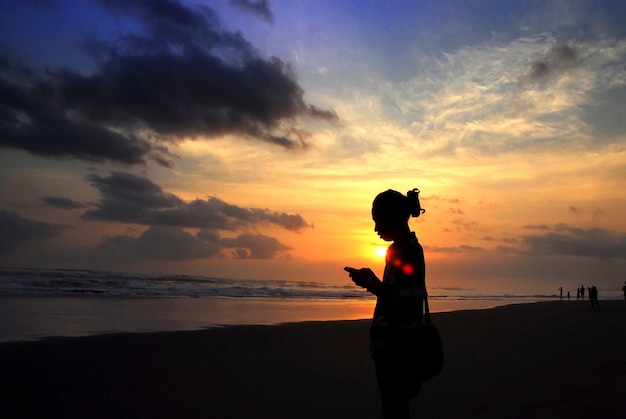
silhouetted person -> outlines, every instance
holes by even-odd
[[[560,300],[564,299],[563,298],[563,288],[561,287],[559,287],[560,295]]]
[[[405,196],[397,191],[388,190],[379,194],[373,202],[372,215],[376,231],[383,240],[393,242],[387,250],[385,270],[382,281],[368,268],[357,269],[345,267],[354,283],[378,297],[370,330],[371,355],[374,361],[381,398],[384,419],[410,418],[409,401],[420,391],[420,384],[406,375],[408,356],[403,349],[402,338],[424,323],[423,303],[427,293],[425,283],[425,266],[423,250],[414,232],[410,231],[408,221],[410,216],[417,217],[425,211],[420,208],[418,190],[414,189]]]
[[[623,290],[624,295],[624,299],[626,302],[626,282],[625,280],[625,285],[624,285],[622,290]]]
[[[567,294],[567,299],[569,302],[570,298],[570,292],[568,289]]]
[[[598,291],[596,287],[597,286],[591,286],[589,289],[589,300],[590,298],[592,308],[597,307],[599,307],[598,296]]]
[[[581,285],[581,299],[584,299],[585,295],[585,289],[584,285]]]

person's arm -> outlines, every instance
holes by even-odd
[[[347,267],[343,269],[348,272],[351,279],[356,285],[366,289],[373,294],[379,297],[390,293],[391,291],[373,272],[370,268],[363,268],[359,269]]]

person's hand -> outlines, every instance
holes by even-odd
[[[355,284],[363,288],[369,289],[373,289],[380,284],[380,280],[378,278],[370,268],[364,268],[358,269],[347,267],[343,269],[348,272],[350,277]]]

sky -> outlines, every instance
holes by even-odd
[[[188,274],[247,279],[276,279],[344,284],[349,281],[342,266],[370,267],[381,276],[385,262],[379,251],[387,245],[374,233],[370,204],[379,191],[419,189],[424,215],[409,222],[424,247],[429,288],[519,293],[555,292],[594,284],[601,290],[619,290],[626,279],[626,31],[626,1],[506,1],[190,0],[26,0],[18,2],[0,0],[0,232],[0,265]]]

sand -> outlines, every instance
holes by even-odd
[[[106,335],[76,338],[56,338],[35,342],[0,343],[0,417],[131,418],[380,418],[380,405],[373,366],[368,353],[368,321],[350,321],[297,323],[274,326],[240,326],[189,332]],[[557,301],[509,306],[492,309],[433,314],[433,318],[444,340],[446,361],[441,375],[424,384],[422,391],[411,403],[413,418],[626,418],[626,303],[622,301],[601,301],[602,308],[592,310],[588,302],[563,302]]]

